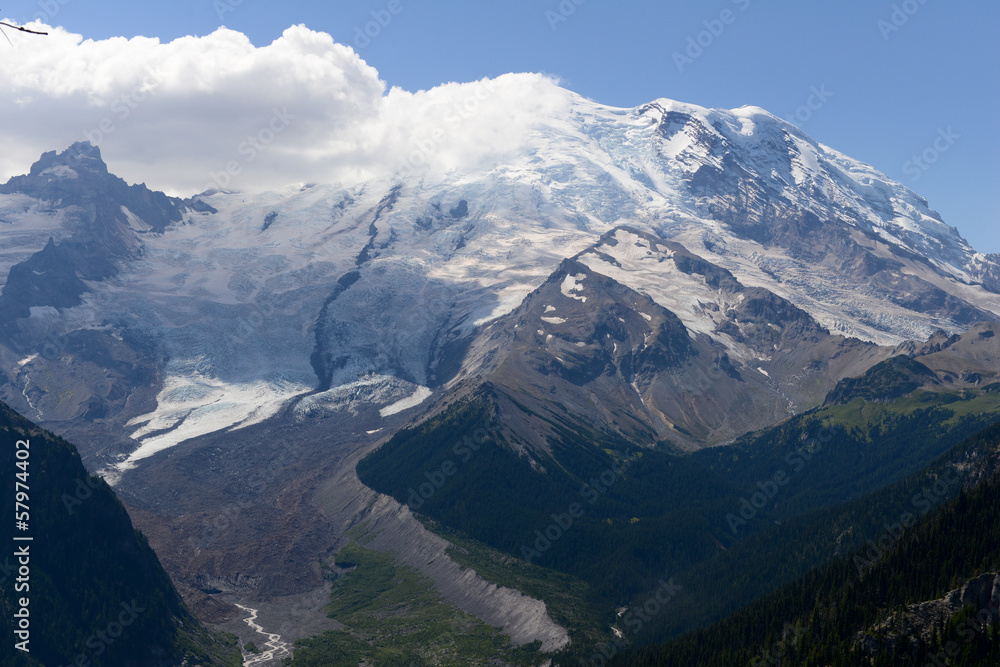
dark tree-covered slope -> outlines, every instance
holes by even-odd
[[[41,429],[0,402],[0,473],[3,491],[0,517],[0,665],[90,665],[111,667],[177,665],[238,665],[242,663],[235,641],[211,634],[187,609],[142,534],[135,530],[125,509],[102,479],[89,476],[72,444]],[[27,607],[27,634],[15,635],[24,623],[14,615]],[[15,647],[27,638],[27,653]]]

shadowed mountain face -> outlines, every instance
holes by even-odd
[[[120,178],[110,173],[102,158],[99,148],[87,142],[77,142],[61,153],[53,151],[45,153],[31,168],[28,174],[11,178],[6,184],[0,185],[0,194],[20,194],[50,202],[54,208],[79,207],[81,226],[98,234],[104,231],[110,221],[124,217],[140,231],[162,232],[170,225],[181,221],[185,202],[149,189],[144,184],[130,185]],[[128,208],[129,212],[121,211],[122,206]]]
[[[32,307],[69,308],[80,304],[82,294],[88,290],[84,281],[101,281],[114,276],[125,262],[138,258],[142,252],[142,234],[161,233],[170,225],[181,221],[185,203],[150,190],[143,185],[128,186],[123,180],[109,173],[98,148],[80,141],[62,153],[46,152],[26,175],[13,178],[0,187],[0,194],[21,195],[45,202],[53,209],[66,211],[69,236],[57,243],[50,237],[45,246],[27,260],[10,268],[0,302],[0,310],[4,315],[4,331],[8,336],[18,333],[15,320],[28,318]]]
[[[189,612],[144,537],[134,529],[127,512],[104,481],[88,475],[74,446],[41,429],[0,403],[0,470],[23,485],[15,489],[14,482],[4,482],[2,535],[6,544],[17,545],[0,557],[0,607],[8,619],[13,618],[18,600],[28,600],[29,633],[15,638],[15,624],[4,622],[1,631],[0,661],[5,665],[55,665],[70,664],[155,666],[169,664],[238,665],[238,648],[209,633]],[[18,502],[24,501],[27,523],[18,531],[14,519],[16,489]],[[18,578],[18,567],[26,564],[28,575]],[[26,640],[23,654],[13,647]],[[11,541],[28,536],[31,541]]]

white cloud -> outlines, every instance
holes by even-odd
[[[449,170],[496,158],[517,147],[534,128],[569,103],[571,94],[540,74],[513,74],[473,83],[449,84],[414,93],[387,87],[375,71],[349,47],[335,43],[330,35],[294,25],[270,45],[255,47],[244,34],[224,28],[204,37],[186,37],[167,43],[148,38],[88,40],[64,30],[35,23],[33,28],[51,30],[48,37],[15,36],[15,50],[0,73],[0,132],[5,150],[0,157],[0,182],[27,170],[43,151],[62,150],[75,141],[88,139],[99,146],[112,171],[131,182],[142,182],[175,194],[191,195],[218,181],[241,190],[277,189],[289,183],[349,181],[388,174],[400,169]]]

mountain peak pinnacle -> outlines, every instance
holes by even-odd
[[[73,144],[63,152],[50,151],[42,154],[39,160],[33,164],[29,173],[33,176],[38,176],[47,170],[62,167],[68,167],[76,171],[86,171],[99,174],[108,174],[108,169],[102,158],[99,147],[95,146],[88,141],[80,141]]]

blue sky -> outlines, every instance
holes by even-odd
[[[790,117],[815,139],[871,164],[922,195],[979,250],[1000,253],[1000,128],[996,120],[1000,91],[1000,2],[961,0],[841,0],[837,2],[740,0],[693,2],[578,0],[479,2],[400,0],[329,2],[241,0],[177,0],[171,3],[139,3],[122,1],[40,0],[2,5],[3,14],[23,21],[37,16],[91,39],[143,35],[166,41],[188,35],[206,35],[222,25],[245,33],[256,46],[269,44],[290,25],[302,23],[356,49],[389,85],[415,91],[451,81],[469,81],[510,72],[542,72],[560,77],[565,87],[607,105],[630,107],[661,97],[715,107],[760,106],[782,117]]]

